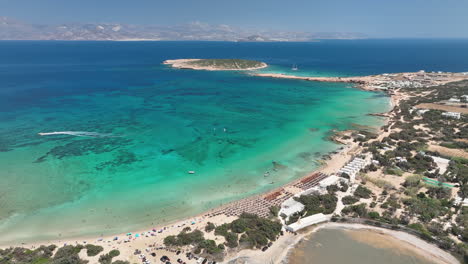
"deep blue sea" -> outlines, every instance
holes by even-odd
[[[216,72],[173,69],[160,63],[167,59],[192,58],[234,58],[260,60],[270,65],[261,72],[292,73],[291,64],[298,64],[297,75],[344,76],[423,70],[468,71],[468,40],[346,40],[303,43],[162,42],[64,42],[8,41],[0,42],[0,203],[0,244],[124,232],[191,216],[226,202],[269,190],[304,175],[319,166],[322,155],[340,148],[326,139],[332,131],[352,128],[356,124],[377,127],[384,121],[368,114],[389,110],[389,100],[383,93],[362,91],[345,84],[311,82],[253,77],[243,72]],[[60,134],[38,135],[38,133],[67,132]]]

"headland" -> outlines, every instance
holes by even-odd
[[[430,87],[468,79],[468,74],[464,73],[438,72],[432,72],[418,71],[420,72],[387,73],[376,75],[345,77],[327,77],[305,76],[298,76],[280,73],[253,73],[250,75],[261,77],[266,77],[284,79],[290,79],[321,82],[332,82],[356,84],[361,89],[374,91],[377,90],[382,90],[404,88],[415,88]]]

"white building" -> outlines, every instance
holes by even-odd
[[[355,158],[345,166],[338,171],[339,174],[344,173],[348,174],[351,178],[353,180],[358,172],[368,164],[369,164],[369,161],[361,158]]]
[[[430,156],[434,161],[437,165],[439,169],[439,172],[440,174],[444,174],[446,171],[450,161],[451,160],[435,156]]]
[[[428,109],[419,109],[421,110],[417,110],[417,114],[420,115],[422,115],[427,112],[431,110]]]
[[[441,116],[445,116],[451,118],[459,119],[461,118],[461,114],[458,112],[445,112],[441,114],[443,115]]]
[[[328,216],[321,213],[313,215],[312,215],[298,220],[297,222],[290,225],[286,226],[287,231],[295,232],[299,230],[308,226],[331,220],[331,216]]]
[[[301,203],[295,200],[295,196],[293,197],[292,197],[282,203],[279,213],[281,215],[283,214],[287,216],[287,219],[292,215],[297,212],[299,212],[303,210],[304,209],[304,205]]]
[[[319,184],[320,187],[326,189],[326,187],[331,186],[329,185],[337,184],[340,179],[338,176],[332,175],[320,181]]]
[[[459,205],[461,204],[463,206],[468,206],[468,200],[466,199],[462,199],[461,197],[457,195],[454,200],[455,200],[454,203],[455,205]]]

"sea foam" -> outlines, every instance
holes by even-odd
[[[114,135],[107,133],[90,132],[84,131],[58,131],[54,132],[42,132],[37,134],[41,136],[60,135],[68,135],[82,137],[94,137],[98,138],[105,137],[115,137]]]

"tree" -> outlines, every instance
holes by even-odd
[[[214,224],[210,222],[207,222],[207,225],[205,227],[205,231],[209,233],[210,232],[214,230],[216,228]]]
[[[347,205],[349,204],[353,204],[359,201],[359,198],[358,198],[354,196],[349,195],[342,198],[342,200],[343,204]]]
[[[278,206],[271,206],[269,209],[270,213],[273,217],[277,217],[279,213],[280,209]]]
[[[359,198],[364,198],[366,199],[371,197],[372,191],[366,187],[361,185],[359,185],[356,189],[354,193],[354,197],[355,196]]]
[[[102,252],[103,251],[103,247],[102,246],[98,246],[90,244],[87,244],[85,247],[87,251],[87,255],[90,256],[95,256]]]
[[[368,217],[372,219],[378,219],[380,216],[378,212],[375,212],[373,211],[368,213]]]

